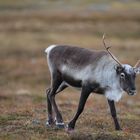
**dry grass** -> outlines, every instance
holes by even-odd
[[[59,130],[54,127],[50,129],[45,127],[46,117],[46,100],[45,89],[50,85],[50,78],[45,56],[44,49],[51,44],[71,44],[93,49],[103,49],[101,40],[103,32],[106,32],[108,36],[107,42],[112,46],[112,52],[118,57],[121,62],[133,65],[139,59],[140,43],[140,28],[139,24],[140,20],[139,9],[140,5],[138,1],[124,3],[108,1],[111,6],[110,12],[106,11],[106,12],[99,11],[93,12],[90,8],[91,0],[86,1],[82,0],[77,2],[76,7],[74,1],[69,2],[69,7],[64,1],[60,4],[54,1],[53,5],[50,1],[40,10],[31,9],[29,8],[32,4],[32,1],[28,1],[24,4],[20,1],[14,5],[18,7],[23,6],[22,10],[15,9],[13,10],[1,10],[0,17],[0,97],[0,139],[4,140],[27,139],[38,140],[36,139],[62,140],[66,139],[71,140],[81,139],[94,140],[136,140],[140,138],[140,102],[139,104],[140,97],[139,93],[134,97],[130,97],[126,94],[123,98],[117,105],[117,111],[123,131],[119,132],[114,131],[114,126],[105,98],[98,95],[91,95],[88,100],[84,111],[77,122],[75,133],[69,135],[63,130]],[[75,113],[80,95],[78,91],[72,89],[68,89],[61,94],[57,96],[57,102],[62,112],[66,125]],[[12,1],[1,1],[0,6],[9,4],[13,6]],[[140,91],[140,78],[138,75],[137,82],[138,91]],[[98,5],[102,1],[93,1]],[[36,0],[33,5],[39,3]],[[28,11],[23,11],[25,7]],[[59,8],[56,11],[55,7]]]

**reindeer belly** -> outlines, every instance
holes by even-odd
[[[65,74],[62,75],[63,80],[66,85],[78,88],[81,88],[82,84],[82,81],[80,79],[76,79],[72,76],[69,76]]]

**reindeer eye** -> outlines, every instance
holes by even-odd
[[[125,74],[123,72],[122,74],[121,72],[120,77],[124,79],[125,78]]]

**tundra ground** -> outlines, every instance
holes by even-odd
[[[74,1],[69,2],[69,6],[63,0],[60,4],[56,1],[47,3],[46,5],[41,3],[36,7],[31,0],[24,3],[22,1],[18,1],[15,5],[9,1],[4,1],[0,1],[0,86],[0,140],[30,139],[35,140],[42,139],[55,140],[55,139],[62,140],[76,140],[74,139],[85,140],[136,140],[140,139],[140,76],[137,77],[137,86],[138,94],[135,96],[129,96],[125,94],[121,101],[116,104],[118,117],[123,130],[118,132],[114,130],[114,126],[105,97],[94,94],[90,95],[85,107],[84,111],[78,120],[73,134],[67,134],[64,129],[60,130],[55,127],[51,128],[46,128],[45,123],[47,118],[46,99],[45,90],[50,86],[50,77],[45,54],[43,50],[51,44],[66,44],[79,46],[99,50],[103,49],[102,36],[104,32],[107,34],[107,43],[112,46],[111,50],[118,59],[123,63],[134,65],[138,59],[140,59],[139,53],[140,51],[140,10],[140,4],[137,0],[126,4],[119,2],[114,2],[107,0],[111,6],[110,12],[104,12],[101,10],[94,12],[90,9],[91,1],[78,1],[76,6]],[[63,116],[66,125],[76,112],[80,94],[79,91],[69,88],[57,96],[56,99]],[[96,4],[100,8],[100,4],[96,1],[92,4]],[[104,4],[101,8],[106,8]]]

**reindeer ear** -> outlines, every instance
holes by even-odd
[[[134,69],[136,74],[140,74],[140,60],[137,60],[139,61],[135,64]]]
[[[124,68],[122,66],[118,65],[117,65],[114,67],[116,71],[118,74],[122,72]]]

